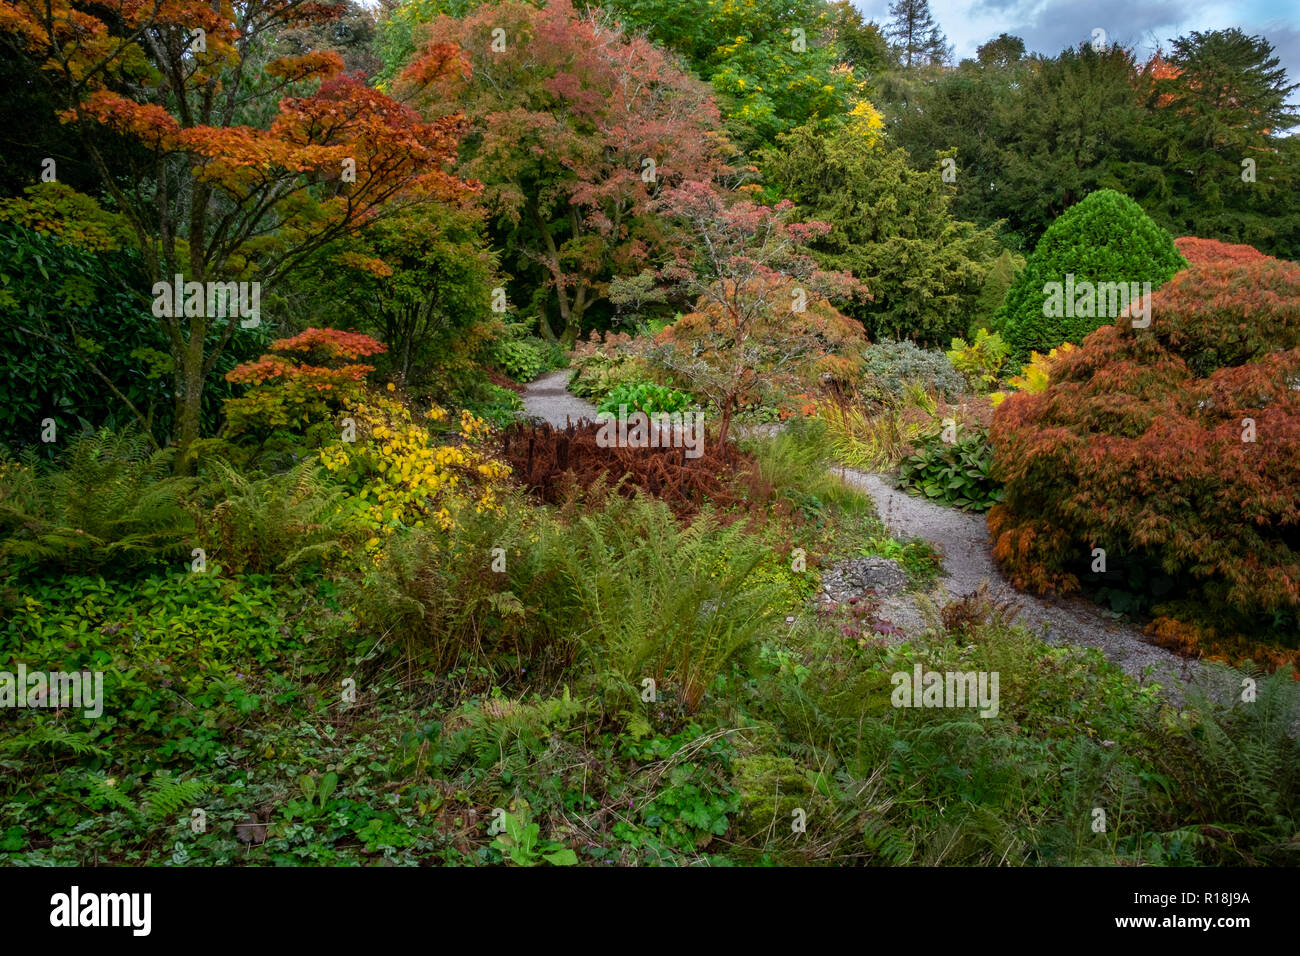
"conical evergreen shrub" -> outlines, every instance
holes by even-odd
[[[1080,343],[1091,331],[1114,322],[1130,299],[1134,284],[1150,283],[1152,292],[1186,265],[1171,236],[1153,222],[1133,200],[1111,189],[1094,192],[1062,214],[1046,231],[1010,289],[994,323],[1012,349],[1012,366],[1027,359],[1031,350],[1045,353],[1065,342]],[[1113,286],[1099,285],[1122,283],[1123,298]]]

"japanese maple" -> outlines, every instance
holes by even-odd
[[[726,442],[733,416],[743,400],[760,400],[796,386],[809,387],[825,377],[843,377],[853,365],[853,346],[866,343],[862,325],[840,313],[828,300],[866,295],[866,289],[847,272],[824,272],[804,249],[809,241],[831,229],[825,222],[794,222],[789,201],[770,208],[742,194],[728,196],[707,183],[688,182],[666,194],[660,207],[684,228],[693,241],[659,275],[665,284],[695,300],[695,310],[662,332],[649,356],[687,381],[694,392],[707,398],[719,413],[719,442]]]
[[[988,513],[995,555],[1016,584],[1038,590],[1075,590],[1088,583],[1138,591],[1149,603],[1156,640],[1186,651],[1300,663],[1294,635],[1300,608],[1300,307],[1300,266],[1266,257],[1242,255],[1240,248],[1201,240],[1179,240],[1180,249],[1194,262],[1153,294],[1150,329],[1134,329],[1125,319],[1098,329],[1052,366],[1050,385],[1040,393],[1014,393],[999,406],[991,433],[997,476],[1005,481],[1006,497]],[[1100,568],[1096,549],[1103,549],[1108,564]]]
[[[420,105],[426,116],[443,118],[463,109],[472,125],[463,150],[463,172],[484,182],[484,197],[508,248],[519,249],[518,272],[535,268],[560,319],[559,334],[570,347],[580,332],[586,311],[605,298],[613,276],[634,274],[674,246],[674,235],[656,209],[656,201],[670,187],[690,179],[710,179],[725,173],[726,146],[716,131],[720,116],[708,90],[644,37],[630,35],[595,12],[578,13],[568,0],[556,0],[540,8],[520,1],[486,4],[462,18],[439,17],[423,30],[428,50],[456,43],[473,66],[469,73],[441,71],[431,76],[419,60],[395,79],[394,90]],[[541,332],[556,335],[545,321]]]
[[[267,52],[276,33],[336,18],[344,8],[300,0],[231,5],[179,0],[148,4],[118,0],[89,7],[66,0],[15,0],[0,7],[0,28],[32,63],[32,75],[49,84],[64,106],[57,119],[77,126],[85,154],[99,171],[104,189],[130,224],[152,281],[208,282],[240,279],[272,284],[321,245],[356,228],[398,197],[449,200],[464,195],[468,186],[443,168],[454,155],[464,123],[452,112],[432,122],[342,70],[342,58],[330,50],[272,59]],[[238,316],[159,316],[174,359],[175,440],[179,447],[178,468],[189,467],[188,450],[198,436],[200,403],[205,382],[238,327]],[[434,44],[424,51],[417,68],[427,77],[465,69],[455,47]],[[106,130],[142,145],[147,161],[137,169],[110,163]],[[210,326],[220,331],[208,345]]]

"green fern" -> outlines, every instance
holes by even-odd
[[[163,771],[154,775],[145,789],[139,812],[151,826],[158,826],[174,818],[184,808],[189,808],[210,789],[210,784],[200,779],[174,779],[169,772]]]
[[[85,781],[92,803],[101,806],[106,804],[125,813],[142,830],[156,829],[173,821],[183,809],[190,807],[212,787],[208,782],[198,779],[177,779],[168,771],[160,771],[152,776],[140,793],[138,801],[133,799],[118,785],[97,774],[86,775]]]
[[[32,725],[16,736],[0,742],[0,753],[24,753],[38,749],[63,750],[68,751],[77,756],[92,756],[104,758],[109,756],[108,751],[92,742],[90,734],[84,732],[67,730],[50,721],[45,721]]]
[[[117,565],[156,562],[160,557],[181,555],[193,529],[185,504],[197,485],[194,480],[171,475],[172,451],[154,451],[147,438],[137,434],[106,429],[76,438],[55,464],[42,464],[30,450],[17,462],[0,463],[0,557],[88,571],[111,563]]]
[[[1187,727],[1164,734],[1168,744],[1155,755],[1163,772],[1172,782],[1170,791],[1179,806],[1177,825],[1163,836],[1168,838],[1195,830],[1210,843],[1197,842],[1203,862],[1222,865],[1295,864],[1300,855],[1300,747],[1295,728],[1300,725],[1300,687],[1283,669],[1271,675],[1247,674],[1222,665],[1206,664],[1212,686],[1227,686],[1238,698],[1243,677],[1255,680],[1255,701],[1234,700],[1228,705],[1217,703],[1198,691],[1188,695]]]
[[[138,826],[145,826],[146,816],[127,795],[114,783],[100,775],[92,774],[86,777],[86,786],[90,793],[91,802],[98,806],[108,805],[127,814]]]
[[[873,857],[872,863],[889,866],[902,866],[908,864],[913,858],[916,852],[916,845],[905,836],[899,828],[885,821],[877,819],[868,819],[863,825],[862,835],[864,847]]]
[[[287,472],[258,479],[250,478],[219,460],[209,465],[209,484],[203,500],[191,506],[201,544],[230,570],[261,572],[287,570],[299,564],[322,559],[344,548],[347,492],[324,479],[322,468],[315,461],[304,461]]]

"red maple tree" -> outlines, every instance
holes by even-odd
[[[395,200],[453,200],[471,188],[448,171],[465,124],[458,114],[425,123],[414,110],[365,84],[363,77],[344,74],[341,58],[331,51],[268,59],[265,51],[278,32],[337,17],[343,8],[301,0],[271,0],[250,4],[215,4],[192,0],[112,0],[91,6],[63,0],[13,0],[0,6],[0,29],[66,105],[57,119],[77,125],[85,154],[99,172],[103,187],[129,222],[153,282],[254,281],[271,285],[323,244],[356,228]],[[206,381],[237,328],[238,315],[159,316],[174,359],[177,461],[182,471],[191,465],[188,452],[199,432],[200,401]],[[425,50],[417,67],[428,77],[464,72],[465,64],[455,47],[435,44]],[[133,169],[110,163],[105,129],[143,146],[144,163]]]
[[[725,175],[728,147],[717,131],[721,117],[708,88],[681,69],[669,55],[642,36],[631,35],[596,11],[576,12],[569,0],[555,0],[541,7],[509,0],[482,6],[460,19],[440,16],[425,28],[430,50],[449,43],[458,45],[472,64],[472,73],[439,72],[431,76],[420,61],[407,68],[395,83],[395,91],[417,103],[426,116],[443,117],[463,109],[472,124],[465,141],[463,171],[484,183],[484,200],[527,263],[539,266],[561,321],[560,337],[571,347],[580,333],[585,311],[606,296],[613,276],[636,274],[677,240],[654,204],[664,191],[689,179],[706,180]],[[542,333],[556,334],[544,321]]]
[[[793,221],[794,205],[786,200],[773,208],[751,200],[745,188],[729,196],[708,183],[690,181],[666,193],[660,206],[693,240],[679,249],[674,263],[658,272],[663,283],[695,301],[695,310],[664,330],[646,355],[688,382],[693,391],[707,398],[719,414],[718,443],[725,443],[734,414],[743,401],[768,398],[790,389],[815,387],[824,377],[842,378],[850,372],[866,339],[862,324],[841,314],[829,301],[867,295],[866,288],[849,273],[822,271],[806,250],[807,243],[831,230],[828,223]]]

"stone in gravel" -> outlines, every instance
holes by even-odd
[[[908,581],[906,573],[896,561],[878,557],[859,557],[846,559],[836,563],[831,569],[823,574],[821,583],[824,599],[834,602],[843,602],[855,597],[861,597],[867,592],[874,592],[878,595],[888,595],[896,593],[906,588]]]

